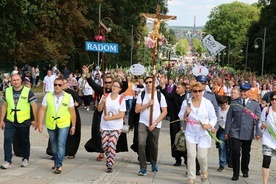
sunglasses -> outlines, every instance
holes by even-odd
[[[105,82],[105,84],[111,84],[113,82]]]
[[[61,84],[56,84],[55,82],[54,86],[56,87],[57,86],[61,87],[63,85]]]
[[[151,84],[153,82],[151,81],[147,81],[149,82],[145,82],[145,84]]]
[[[271,98],[271,101],[276,101],[276,98]]]
[[[204,90],[192,90],[193,93],[200,93]]]

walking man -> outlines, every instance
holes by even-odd
[[[249,171],[250,153],[252,141],[254,138],[254,128],[256,128],[256,134],[255,132],[256,140],[260,138],[262,134],[258,126],[259,125],[255,126],[255,121],[253,117],[244,110],[247,109],[253,113],[260,117],[261,113],[261,109],[260,108],[259,103],[249,98],[249,91],[252,86],[248,83],[243,83],[239,85],[240,89],[240,98],[232,101],[227,115],[225,127],[225,139],[231,139],[232,147],[232,157],[233,175],[232,180],[235,181],[239,180],[240,167],[243,174],[244,179],[249,177]],[[242,155],[241,162],[240,157],[241,153]]]
[[[70,94],[63,91],[63,85],[64,83],[62,78],[56,78],[54,81],[54,92],[47,93],[44,97],[42,103],[38,116],[38,123],[37,127],[40,133],[43,131],[42,122],[45,113],[46,117],[45,121],[46,125],[49,135],[52,152],[53,155],[54,165],[53,169],[55,174],[60,174],[62,170],[62,163],[64,159],[65,153],[67,136],[69,131],[71,135],[74,135],[76,127],[76,117],[73,98]],[[72,125],[70,129],[71,123]]]
[[[6,169],[11,167],[12,159],[12,147],[13,139],[15,132],[18,134],[22,151],[23,159],[22,157],[22,162],[21,167],[27,167],[29,163],[30,149],[30,142],[29,138],[30,130],[30,125],[32,124],[34,125],[37,118],[37,100],[33,92],[29,88],[22,86],[22,80],[20,74],[12,74],[11,81],[12,87],[7,88],[3,96],[3,101],[1,113],[0,126],[1,129],[4,130],[4,159],[5,163],[1,165],[1,168]],[[31,120],[33,116],[33,121]]]
[[[158,143],[160,130],[162,123],[163,118],[167,115],[167,106],[165,98],[163,94],[160,94],[161,96],[160,104],[157,95],[157,90],[154,94],[154,99],[151,99],[152,91],[152,85],[153,77],[148,77],[145,79],[146,89],[145,95],[142,101],[141,94],[143,93],[138,94],[135,110],[136,113],[140,113],[140,116],[138,128],[138,150],[140,170],[138,175],[143,176],[147,175],[146,153],[145,149],[148,142],[149,146],[150,161],[152,165],[152,172],[158,172],[157,162],[158,150]],[[152,123],[150,126],[150,107],[153,106]],[[147,142],[148,136],[149,138]]]

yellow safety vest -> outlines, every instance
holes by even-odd
[[[13,96],[13,88],[11,87],[8,88],[7,88],[5,93],[7,105],[7,112],[6,117],[8,121],[14,122],[14,118],[15,112],[16,110],[17,121],[18,123],[22,123],[27,120],[30,119],[30,104],[28,100],[29,94],[30,89],[24,86],[19,97],[16,107],[15,106]]]
[[[52,91],[51,93],[47,93],[47,97],[46,95],[47,101],[46,120],[46,127],[51,130],[54,130],[56,127],[61,128],[69,127],[71,122],[71,116],[69,110],[69,104],[71,96],[71,95],[65,92],[63,92],[64,94],[61,104],[56,114],[56,106],[54,100],[54,94]]]

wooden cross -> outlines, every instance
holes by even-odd
[[[154,14],[140,13],[140,16],[144,17],[150,21],[152,21],[154,23],[153,27],[152,38],[155,42],[155,54],[157,54],[158,48],[158,40],[160,37],[159,31],[161,22],[165,22],[171,20],[176,20],[177,18],[176,16],[168,15],[164,15],[160,13],[161,11],[161,7],[159,4],[157,7],[156,14]]]
[[[159,4],[157,7],[156,14],[154,14],[140,13],[140,16],[144,17],[150,21],[151,21],[155,24],[153,26],[152,39],[154,40],[155,44],[155,51],[154,53],[155,57],[153,57],[153,72],[152,84],[151,99],[154,99],[155,90],[156,72],[155,66],[156,64],[156,58],[158,50],[158,40],[160,37],[159,31],[161,22],[165,22],[171,20],[176,20],[177,18],[176,16],[166,15],[161,14],[161,7]],[[150,109],[150,118],[149,125],[151,126],[153,122],[153,106],[151,106]]]

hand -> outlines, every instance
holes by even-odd
[[[256,140],[258,140],[263,136],[255,136],[256,138]]]
[[[150,99],[149,103],[148,101],[148,106],[152,106],[154,103],[154,99]]]
[[[70,135],[74,135],[75,133],[75,127],[71,127],[70,130]]]
[[[109,121],[110,120],[110,116],[105,116],[102,118],[106,121]]]
[[[3,131],[5,127],[5,125],[4,121],[0,121],[0,127]]]
[[[216,133],[217,131],[217,129],[213,128],[211,130],[212,133]]]
[[[152,125],[148,127],[148,129],[150,132],[154,130],[156,126],[154,123]]]
[[[183,131],[184,129],[184,127],[180,127],[180,130]]]
[[[78,107],[76,106],[80,105],[76,102],[75,101],[74,106]]]
[[[117,72],[117,76],[122,79],[125,78],[124,75],[123,71],[120,69],[118,69]]]
[[[207,130],[211,128],[212,127],[211,124],[202,124],[202,128],[205,130]]]
[[[89,67],[85,65],[84,64],[82,68],[83,72],[84,73],[86,74],[89,73]]]
[[[105,103],[106,101],[106,95],[104,95],[102,99],[102,102],[100,103]]]
[[[262,122],[261,127],[260,127],[262,130],[266,128],[267,127],[266,123]]]
[[[35,130],[38,129],[38,130],[41,134],[43,130],[43,126],[39,125],[40,126],[37,126]]]
[[[225,139],[228,140],[229,138],[229,134],[225,134]]]

